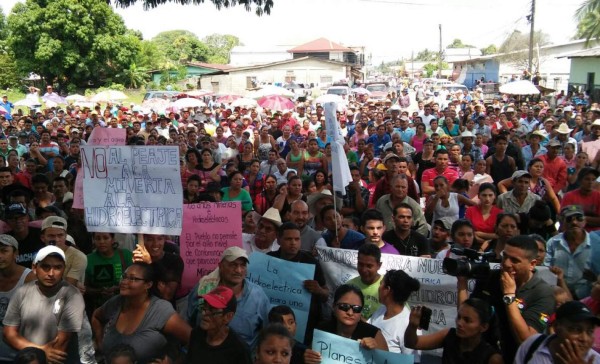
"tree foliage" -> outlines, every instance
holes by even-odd
[[[218,34],[212,34],[201,40],[209,47],[210,53],[208,60],[209,63],[225,64],[229,63],[230,57],[230,52],[232,48],[239,45],[243,45],[240,41],[238,37],[228,34],[224,35]]]
[[[506,62],[511,63],[518,67],[526,69],[528,66],[529,44],[529,33],[522,33],[516,29],[506,38],[498,49],[499,53],[503,53],[502,60]],[[541,31],[536,31],[534,34],[534,47],[546,45],[550,43],[549,36]],[[537,59],[537,52],[534,52],[534,64],[539,64],[539,59]]]
[[[413,59],[416,61],[425,61],[423,62],[435,61],[437,60],[439,55],[438,52],[432,51],[425,49],[417,53],[417,56]]]
[[[254,9],[257,15],[270,14],[271,9],[273,6],[273,0],[210,0],[216,7],[218,9],[233,7],[240,5],[243,5],[248,12]],[[172,3],[184,5],[197,5],[204,4],[206,0],[106,0],[108,4],[114,3],[116,5],[122,7],[128,7],[137,3],[138,1],[142,3],[145,9],[153,8],[166,3]]]
[[[184,30],[173,30],[171,31],[165,31],[158,34],[151,40],[165,56],[169,60],[174,62],[197,61],[207,62],[210,52],[209,48],[192,32]]]
[[[433,63],[428,63],[423,66],[423,68],[426,77],[431,77],[438,72],[439,68],[439,64],[440,63],[437,62]],[[447,69],[449,69],[449,64],[446,62],[442,62],[442,70]]]
[[[58,83],[60,88],[71,84],[82,87],[97,86],[109,81],[123,69],[127,69],[134,61],[140,49],[140,41],[137,33],[128,31],[122,18],[116,14],[106,2],[101,0],[26,0],[26,2],[16,4],[8,18],[8,26],[10,33],[9,44],[17,62],[17,68],[24,73],[33,72],[37,73],[48,83]]]
[[[468,44],[464,44],[461,39],[455,38],[452,43],[447,46],[447,48],[475,48],[477,47]]]
[[[578,22],[576,37],[578,39],[586,39],[586,46],[590,46],[592,42],[590,41],[600,39],[600,0],[585,0],[577,10],[575,14],[575,17]]]
[[[493,44],[491,44],[484,48],[479,49],[482,53],[482,55],[487,55],[496,54],[498,51],[497,47]]]

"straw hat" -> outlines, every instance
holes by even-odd
[[[282,225],[281,217],[279,212],[280,211],[275,208],[271,207],[273,208],[269,208],[262,216],[261,219],[264,219],[269,221],[276,225],[278,227]]]
[[[566,123],[561,123],[558,128],[557,131],[558,133],[563,134],[568,134],[574,129],[570,129]]]
[[[316,204],[319,200],[326,198],[331,200],[331,204],[334,204],[334,197],[329,190],[326,189],[321,192],[308,195],[307,199],[307,203],[309,208],[310,213],[314,216],[316,215],[317,211],[315,210]],[[335,205],[337,210],[341,209],[343,204],[343,200],[339,197],[335,195]]]

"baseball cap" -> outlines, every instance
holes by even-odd
[[[513,181],[525,176],[531,178],[531,174],[529,172],[522,170],[518,170],[513,173],[511,178]]]
[[[388,160],[393,159],[400,160],[400,157],[397,155],[392,153],[385,156],[382,162],[385,164]]]
[[[561,320],[576,321],[576,322],[583,321],[590,321],[597,326],[600,326],[600,318],[597,318],[584,303],[577,301],[568,301],[560,306],[556,311],[556,320]]]
[[[563,207],[560,212],[560,216],[567,218],[573,216],[584,216],[584,213],[580,205],[568,205],[564,207]]]
[[[447,217],[443,217],[443,218],[438,219],[433,222],[435,224],[437,224],[445,229],[445,230],[450,231],[453,223],[451,219]]]
[[[50,216],[43,220],[41,229],[42,231],[48,228],[58,228],[66,231],[67,227],[67,222],[64,218],[57,216]]]
[[[239,247],[235,246],[226,249],[221,256],[221,261],[225,260],[228,262],[232,262],[236,260],[236,259],[243,258],[248,262],[249,262],[248,256],[245,250]]]
[[[5,234],[0,234],[0,244],[3,245],[7,246],[11,246],[18,250],[19,249],[19,245],[17,240],[13,237],[9,235]]]
[[[55,246],[51,245],[49,245],[39,250],[32,264],[36,264],[43,260],[47,257],[51,255],[59,256],[64,262],[66,260],[64,252],[59,248]]]
[[[10,205],[5,208],[5,216],[8,218],[16,217],[21,216],[27,215],[27,211],[25,207],[20,204],[16,203]]]
[[[546,147],[560,147],[561,145],[561,144],[558,140],[554,139],[552,139],[547,143]]]
[[[208,293],[200,296],[211,306],[218,309],[222,309],[231,308],[232,304],[231,301],[235,299],[233,291],[229,288],[224,286],[218,286]]]

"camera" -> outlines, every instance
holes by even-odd
[[[490,270],[490,266],[487,259],[494,257],[494,252],[481,253],[473,249],[465,248],[452,248],[451,252],[459,256],[464,257],[467,259],[461,258],[457,259],[449,258],[444,258],[442,266],[444,273],[456,277],[460,276],[477,279],[482,279],[488,277]]]

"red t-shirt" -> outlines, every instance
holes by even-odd
[[[475,231],[487,233],[494,233],[495,229],[495,224],[498,214],[502,212],[503,210],[495,206],[492,206],[489,217],[484,221],[480,206],[478,205],[476,206],[471,206],[466,209],[465,216],[466,219],[471,221]]]
[[[596,217],[600,217],[600,191],[594,190],[588,195],[583,196],[580,192],[580,189],[576,189],[565,194],[561,202],[561,208],[570,205],[579,205],[583,209],[585,216]],[[586,225],[586,230],[589,231],[600,230],[600,226],[595,227]]]
[[[459,175],[457,171],[452,169],[448,167],[442,173],[438,173],[436,169],[434,168],[427,169],[423,172],[421,180],[421,184],[426,181],[429,185],[429,186],[433,187],[433,180],[438,176],[444,176],[448,180],[448,184],[451,185],[455,180],[459,178]],[[423,190],[422,187],[421,185],[421,190]]]

